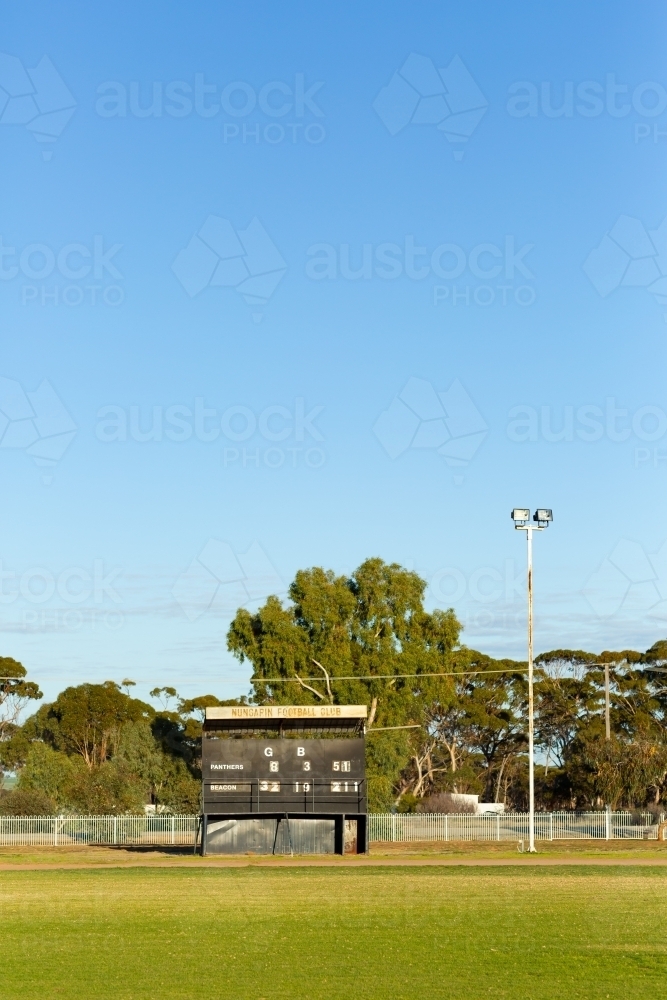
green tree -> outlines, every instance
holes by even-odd
[[[6,740],[15,729],[20,716],[29,701],[39,699],[43,696],[37,684],[26,680],[27,671],[21,663],[10,657],[0,657],[0,741]]]
[[[410,786],[410,782],[403,786],[402,778],[410,764],[411,748],[408,730],[390,731],[375,730],[367,734],[366,747],[366,771],[368,787],[368,800],[370,810],[376,812],[389,812]]]
[[[410,762],[401,775],[401,791],[419,798],[445,791],[476,793],[496,798],[507,785],[501,783],[510,773],[508,764],[522,748],[524,739],[521,712],[523,701],[521,664],[510,660],[497,660],[464,646],[451,651],[447,659],[449,676],[429,676],[431,671],[420,672],[412,682],[412,695],[419,705],[422,728],[409,733]]]
[[[448,668],[452,651],[458,647],[460,625],[452,610],[427,613],[422,605],[426,584],[417,574],[376,558],[365,561],[349,578],[318,568],[298,572],[289,590],[290,601],[286,606],[273,596],[254,614],[240,608],[228,631],[228,647],[240,661],[250,660],[255,701],[261,704],[363,703],[369,706],[368,728],[377,730],[422,723],[421,681],[411,675],[442,671]],[[385,807],[399,784],[401,772],[410,762],[411,744],[405,732],[368,737],[368,797],[374,807]]]
[[[131,721],[123,724],[114,759],[117,762],[123,761],[129,771],[140,781],[146,803],[160,804],[161,793],[166,781],[165,755],[147,720],[143,719],[138,721]]]
[[[79,813],[97,815],[107,815],[133,813],[143,813],[145,802],[145,791],[142,781],[127,765],[122,759],[104,760],[106,761],[92,769],[84,768],[78,774],[69,791],[69,798],[74,809]]]
[[[71,757],[61,751],[56,750],[42,742],[37,741],[30,744],[22,767],[19,774],[18,789],[39,792],[47,796],[58,810],[68,809],[71,804],[71,788],[80,778],[81,772],[86,770],[84,762],[78,757]]]
[[[165,686],[163,687],[155,687],[149,692],[149,696],[152,698],[158,699],[161,703],[165,712],[169,712],[170,701],[178,699],[178,691],[172,686]]]
[[[145,720],[123,724],[118,748],[114,761],[126,763],[128,771],[139,780],[145,802],[150,802],[158,808],[166,808],[173,812],[198,811],[200,792],[200,785],[191,772],[183,756],[166,752],[154,734],[153,729]]]
[[[658,640],[658,641],[646,651],[642,658],[642,662],[648,664],[667,665],[667,639]]]
[[[568,764],[575,784],[581,790],[587,792],[587,799],[594,804],[605,804],[614,809],[622,806],[632,808],[643,805],[650,801],[658,801],[658,797],[650,794],[652,789],[659,789],[664,782],[667,768],[667,746],[645,738],[630,740],[614,736],[609,741],[599,734],[593,737],[582,734],[575,742]]]
[[[537,741],[546,754],[545,777],[550,758],[556,765],[550,789],[545,779],[541,783],[542,798],[567,800],[566,805],[588,807],[601,804],[633,806],[659,800],[665,781],[663,749],[665,745],[665,710],[655,669],[647,665],[660,662],[667,644],[660,641],[644,654],[633,650],[603,651],[599,654],[578,650],[556,650],[536,658],[541,669],[537,688]],[[611,740],[605,738],[604,705],[605,665],[609,675]]]
[[[290,604],[286,607],[274,596],[254,615],[240,608],[228,631],[228,647],[242,662],[247,658],[254,667],[252,679],[256,701],[279,703],[345,703],[364,702],[371,706],[369,725],[391,711],[396,692],[403,689],[401,674],[414,672],[419,665],[442,664],[458,642],[460,627],[453,611],[425,613],[422,602],[426,584],[417,574],[370,558],[349,579],[318,568],[298,572],[289,590]]]
[[[100,684],[84,684],[64,690],[52,704],[44,705],[24,726],[26,738],[41,739],[55,749],[80,756],[91,771],[112,756],[118,745],[121,729],[124,723],[141,719],[152,719],[155,713],[152,707],[123,693],[116,683],[109,681]]]
[[[590,667],[598,662],[598,655],[581,650],[569,650],[559,649],[538,655],[535,660],[537,668],[535,689],[536,703],[536,745],[544,756],[544,777],[548,775],[550,765],[562,769],[573,742],[580,730],[599,714],[603,705],[599,671],[591,671]]]
[[[43,706],[21,726],[16,726],[10,738],[0,745],[5,766],[19,771],[19,790],[47,795],[54,806],[62,810],[121,813],[139,811],[147,804],[176,812],[195,812],[199,809],[202,720],[206,707],[221,703],[213,694],[182,700],[173,687],[166,693],[179,710],[157,712],[149,705],[122,692],[118,684],[107,682],[100,685],[85,684],[65,689],[53,703]]]
[[[479,776],[483,784],[483,796],[485,801],[505,801],[510,787],[510,779],[513,775],[512,765],[516,763],[518,755],[525,749],[526,739],[525,715],[527,698],[527,685],[525,673],[512,671],[519,665],[510,661],[500,661],[503,665],[495,668],[489,663],[489,674],[471,674],[465,682],[463,701],[465,708],[463,723],[463,739],[468,755],[479,760]],[[502,673],[492,673],[494,669],[502,670]]]

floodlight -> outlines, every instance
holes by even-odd
[[[537,522],[547,524],[553,521],[552,509],[536,509],[533,519]]]
[[[515,523],[522,523],[526,522],[530,520],[530,509],[522,509],[516,508],[512,510],[511,515],[512,518]]]

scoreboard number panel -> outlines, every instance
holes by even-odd
[[[318,780],[331,780],[331,775],[344,774],[354,779],[363,780],[365,776],[364,739],[312,739],[299,741],[292,739],[260,740],[245,739],[205,740],[205,758],[203,762],[204,780],[240,779],[257,781],[279,773],[284,782],[303,780],[304,771]]]
[[[366,812],[364,739],[353,737],[349,738],[303,739],[295,738],[279,739],[205,739],[202,763],[205,811],[210,811],[205,803],[218,804],[224,801],[229,812],[269,812],[284,809],[295,812]]]
[[[281,789],[281,783],[278,781],[272,781],[260,780],[259,785],[259,791],[261,792],[280,793]]]

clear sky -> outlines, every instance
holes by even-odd
[[[2,653],[20,659],[50,697],[68,683],[131,677],[144,697],[151,686],[173,684],[183,695],[244,693],[249,673],[226,652],[225,634],[234,609],[285,589],[298,568],[319,565],[347,573],[373,554],[416,570],[426,579],[428,607],[454,605],[465,625],[464,641],[491,654],[525,657],[525,542],[508,517],[514,505],[553,507],[554,525],[535,539],[536,647],[645,648],[667,633],[667,400],[664,359],[667,328],[667,70],[664,3],[394,2],[322,5],[248,2],[23,3],[3,3],[0,78],[2,360],[0,390]]]

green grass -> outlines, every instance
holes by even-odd
[[[0,998],[94,1000],[324,1000],[382,998],[473,1000],[483,997],[544,1000],[655,998],[667,971],[667,919],[664,908],[667,869],[596,867],[550,869],[400,868],[334,869],[139,869],[0,872],[1,955]]]

